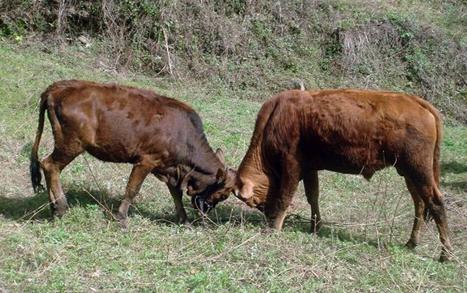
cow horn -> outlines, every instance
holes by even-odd
[[[181,190],[185,190],[187,188],[188,182],[190,178],[190,176],[189,176],[194,170],[194,168],[191,169],[185,174],[181,180],[179,185]],[[177,172],[180,177],[181,175],[181,171],[179,166],[177,169]]]

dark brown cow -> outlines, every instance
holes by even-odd
[[[351,174],[360,174],[369,180],[376,171],[393,165],[404,178],[415,205],[415,217],[412,233],[407,246],[413,248],[419,241],[419,230],[425,216],[432,216],[436,222],[443,247],[442,260],[447,258],[451,250],[451,246],[448,236],[448,228],[442,193],[439,189],[439,162],[442,127],[438,112],[432,105],[420,98],[400,93],[343,89],[311,92],[294,90],[284,92],[272,98],[264,104],[259,112],[249,148],[237,172],[230,170],[221,175],[227,179],[215,188],[211,187],[198,199],[213,205],[227,197],[230,192],[234,192],[238,197],[252,207],[256,207],[263,211],[273,228],[281,229],[286,212],[299,181],[303,180],[308,201],[311,206],[312,230],[318,229],[321,221],[318,203],[318,170],[328,170]]]
[[[39,165],[44,172],[52,213],[59,216],[63,215],[68,207],[67,201],[62,189],[59,178],[61,170],[80,154],[86,151],[95,157],[103,161],[133,164],[124,199],[119,208],[118,217],[123,227],[127,227],[127,214],[129,206],[139,190],[143,181],[148,174],[152,173],[166,183],[173,197],[179,222],[184,223],[188,220],[182,202],[182,194],[185,187],[189,194],[199,193],[217,181],[216,175],[220,169],[224,170],[223,155],[214,153],[208,143],[204,134],[201,120],[195,111],[185,104],[174,99],[160,96],[151,91],[111,84],[102,84],[85,81],[70,80],[53,83],[41,96],[39,122],[36,138],[31,152],[31,177],[33,186],[36,192],[40,186],[41,177]],[[52,127],[55,143],[53,152],[39,164],[37,153],[44,124],[44,114],[46,110]]]

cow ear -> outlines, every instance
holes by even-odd
[[[187,190],[188,191],[186,191],[188,195],[192,196],[194,193],[193,187],[190,185],[188,185]]]
[[[229,168],[227,168],[226,171],[226,184],[230,186],[236,186],[237,180],[237,171],[233,169]]]
[[[217,183],[221,183],[225,181],[226,179],[227,173],[225,169],[221,168],[219,168],[216,174],[216,179]]]
[[[223,165],[225,165],[225,159],[223,151],[219,148],[216,151],[216,155],[222,164]]]

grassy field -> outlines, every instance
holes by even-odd
[[[185,101],[194,107],[202,117],[211,146],[224,148],[229,165],[237,166],[246,150],[260,102],[243,99],[220,87],[164,80],[130,73],[123,75],[105,71],[94,57],[76,47],[47,53],[40,50],[0,42],[0,210],[0,292],[103,292],[157,291],[162,292],[203,291],[352,291],[461,292],[467,289],[467,126],[446,124],[442,152],[442,189],[446,194],[449,221],[455,254],[452,262],[442,264],[436,261],[441,250],[434,223],[426,225],[420,246],[413,253],[402,246],[408,239],[412,223],[413,204],[401,177],[393,170],[379,172],[370,183],[359,177],[325,172],[320,173],[321,208],[325,224],[318,236],[309,235],[309,209],[302,187],[298,191],[282,232],[266,233],[263,215],[247,208],[235,198],[230,198],[210,214],[210,219],[202,221],[190,207],[188,197],[185,201],[193,226],[187,227],[175,224],[174,207],[168,191],[156,178],[148,177],[131,211],[129,232],[122,233],[109,212],[119,204],[131,166],[100,162],[87,155],[78,157],[62,174],[62,181],[72,207],[61,220],[50,221],[46,193],[33,194],[28,174],[29,152],[37,124],[39,94],[53,81],[72,78],[117,82],[147,88]],[[47,122],[47,126],[39,152],[43,158],[51,150],[54,142]]]

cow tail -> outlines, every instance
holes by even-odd
[[[436,127],[436,138],[433,156],[433,178],[435,182],[434,191],[433,189],[434,194],[441,196],[442,194],[440,190],[440,152],[441,154],[440,146],[442,141],[443,131],[442,120],[439,112],[435,107],[425,100],[420,98],[419,100],[421,105],[431,113],[435,119]],[[425,207],[424,215],[425,221],[430,221],[433,217],[433,213],[429,206]]]
[[[429,105],[430,107],[430,111],[435,118],[436,122],[436,131],[437,133],[435,145],[433,159],[433,174],[436,186],[433,187],[433,192],[435,196],[442,196],[440,189],[440,146],[442,139],[442,122],[438,112],[433,106]],[[429,220],[433,219],[434,214],[428,205],[425,209],[425,221],[429,221]]]
[[[48,91],[45,91],[41,96],[39,115],[38,126],[34,143],[31,150],[30,161],[30,173],[32,185],[34,192],[39,192],[43,187],[41,184],[41,178],[40,165],[38,157],[38,150],[42,133],[44,126],[45,112],[47,108],[47,101]]]
[[[439,189],[440,187],[440,152],[441,154],[440,148],[443,132],[442,126],[442,122],[437,112],[432,114],[435,116],[436,122],[437,137],[435,145],[433,160],[433,171],[436,184]]]
[[[421,100],[421,105],[425,108],[434,116],[436,125],[436,139],[433,157],[433,172],[434,178],[436,185],[439,190],[440,184],[440,146],[442,141],[443,131],[442,121],[438,110],[428,102],[422,99]]]

